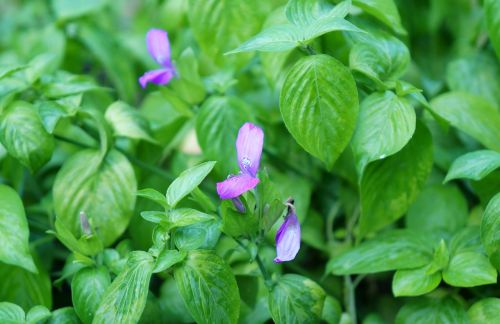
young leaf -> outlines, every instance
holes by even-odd
[[[255,214],[249,213],[251,212],[242,214],[234,209],[232,201],[228,200],[222,201],[221,208],[222,226],[221,230],[227,235],[234,237],[239,237],[241,236],[250,237],[254,236],[258,232],[259,226],[258,220]]]
[[[52,316],[51,312],[50,311],[47,307],[40,305],[31,308],[26,315],[26,323],[29,324],[36,324],[43,323]]]
[[[484,9],[486,21],[487,26],[490,39],[492,44],[496,51],[497,56],[500,60],[500,3],[496,0],[484,0]]]
[[[467,315],[460,302],[452,296],[447,296],[443,298],[435,297],[424,297],[412,300],[405,304],[399,311],[394,322],[397,324],[414,324],[443,323],[466,324],[468,323]]]
[[[111,150],[103,158],[100,151],[88,149],[78,152],[66,161],[56,177],[53,189],[54,205],[56,216],[61,219],[76,237],[80,237],[82,232],[79,215],[81,211],[85,212],[89,219],[90,223],[102,240],[104,245],[108,246],[116,240],[124,231],[132,214],[135,204],[137,184],[133,168],[123,154],[115,150]]]
[[[23,309],[19,306],[15,304],[8,302],[0,302],[0,321],[2,321],[2,323],[9,323],[13,324],[20,323],[24,323],[25,321],[25,313]]]
[[[161,272],[184,260],[187,256],[187,252],[185,251],[181,251],[164,249],[158,256],[153,271],[153,273],[156,273]]]
[[[105,116],[106,121],[110,124],[114,131],[114,136],[121,136],[136,139],[140,139],[155,143],[157,142],[152,136],[148,121],[134,108],[121,101],[117,101],[109,106],[106,111]]]
[[[482,150],[473,152],[461,156],[454,161],[448,172],[444,181],[446,182],[455,179],[464,178],[479,181],[498,168],[500,168],[500,153],[489,150]]]
[[[399,34],[404,35],[406,34],[406,32],[402,25],[399,13],[395,3],[393,0],[353,0],[354,5],[360,8],[368,14],[371,15],[389,27]]]
[[[44,128],[37,113],[36,108],[29,103],[18,101],[9,105],[2,113],[0,123],[0,142],[12,156],[18,160],[32,172],[35,172],[48,162],[52,155],[54,148],[54,142],[53,137],[48,134]]]
[[[219,220],[216,221],[200,222],[183,227],[177,228],[173,234],[172,239],[179,250],[211,249],[213,249],[218,241],[221,233],[220,227],[221,227]]]
[[[79,324],[81,323],[73,307],[64,307],[53,311],[53,313],[48,322],[48,324]]]
[[[188,103],[191,104],[198,104],[204,99],[206,94],[204,85],[198,70],[198,61],[192,48],[188,48],[181,53],[181,54],[175,65],[179,78],[174,78],[171,82],[171,86],[174,92]]]
[[[166,197],[167,204],[173,208],[177,205],[177,203],[194,190],[205,178],[212,170],[216,163],[215,161],[209,161],[200,164],[184,171],[171,183],[167,190]]]
[[[59,103],[56,101],[43,101],[36,104],[40,118],[45,129],[49,134],[52,134],[57,124],[61,118],[74,115],[76,112],[76,107],[73,107]]]
[[[29,229],[22,201],[16,191],[7,186],[0,184],[0,261],[9,264],[18,266],[34,273],[38,272],[34,262],[29,249]]]
[[[285,274],[279,280],[272,290],[269,295],[269,308],[274,322],[278,324],[292,323],[296,324],[307,323],[316,323],[320,322],[323,310],[323,307],[326,295],[323,289],[316,283],[308,278],[299,275],[291,274]]]
[[[102,266],[98,267],[87,267],[80,270],[75,274],[71,282],[71,292],[73,305],[76,312],[83,323],[92,323],[92,321],[101,301],[105,291],[111,283],[109,272],[105,267]]]
[[[467,313],[470,323],[490,323],[492,324],[498,321],[498,315],[500,312],[500,298],[495,298],[491,297],[489,298],[483,298],[476,302],[468,309]]]
[[[215,220],[215,216],[201,212],[197,210],[189,208],[178,208],[180,209],[175,209],[168,212],[167,216],[167,220],[172,227],[179,227],[188,226],[196,223],[212,221]]]
[[[174,277],[181,295],[189,311],[196,322],[201,324],[221,322],[222,323],[237,323],[240,307],[240,300],[238,288],[236,281],[232,272],[228,265],[218,256],[212,252],[201,250],[195,250],[188,253],[187,259],[174,269]]]
[[[488,254],[493,265],[498,269],[500,269],[500,192],[491,199],[486,208],[483,215],[481,226],[481,240]]]
[[[59,19],[64,20],[75,18],[92,12],[100,9],[108,2],[105,0],[87,0],[83,1],[79,0],[78,1],[68,0],[51,0],[52,6]]]
[[[150,188],[145,188],[147,189],[142,189],[137,191],[137,196],[145,198],[150,200],[158,204],[166,209],[169,207],[166,201],[166,197],[162,194],[159,192],[155,190]]]
[[[416,296],[423,295],[434,290],[438,286],[441,281],[441,272],[439,271],[429,274],[427,273],[428,265],[420,268],[405,270],[397,270],[393,276],[392,287],[393,294],[397,297],[404,296]]]
[[[302,59],[295,64],[289,72],[285,80],[280,96],[280,108],[283,119],[287,128],[294,138],[305,150],[325,163],[328,169],[332,168],[334,163],[349,142],[353,133],[358,113],[358,101],[356,85],[350,71],[338,61],[327,55],[314,55]]]
[[[482,285],[497,283],[497,271],[491,264],[486,256],[481,253],[475,252],[464,252],[456,254],[451,257],[447,268],[443,269],[443,280],[449,285],[457,287],[472,287]]]
[[[154,259],[150,254],[142,251],[132,251],[129,255],[126,267],[114,280],[106,290],[92,322],[96,324],[103,323],[134,323],[138,322],[145,307],[149,289],[149,284],[154,265]]]

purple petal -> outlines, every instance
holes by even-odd
[[[165,67],[171,67],[171,54],[169,41],[167,32],[159,29],[150,29],[147,33],[146,38],[147,48],[150,54],[155,60],[156,62]]]
[[[154,70],[146,72],[144,75],[139,78],[139,83],[141,84],[142,88],[145,88],[148,82],[149,83],[150,82],[155,84],[162,85],[166,84],[173,78],[174,74],[175,74],[173,69],[160,69],[158,70]]]
[[[240,175],[233,176],[222,182],[217,183],[217,192],[221,199],[230,199],[235,198],[239,196],[245,192],[252,189],[259,183],[259,179],[251,176],[247,174],[238,174]]]
[[[236,145],[238,156],[238,161],[241,171],[249,174],[254,177],[256,176],[259,166],[263,147],[264,134],[261,128],[251,123],[246,123],[240,128],[237,139]]]
[[[279,229],[276,235],[276,247],[277,255],[273,262],[278,263],[293,260],[297,254],[300,248],[301,235],[300,224],[296,215],[293,209],[286,217],[284,222]]]

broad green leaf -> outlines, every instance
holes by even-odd
[[[481,243],[480,232],[480,228],[477,226],[469,226],[454,234],[449,244],[449,251],[452,256],[462,253],[469,252],[474,252],[485,253],[484,248]]]
[[[234,237],[238,237],[243,236],[250,238],[256,235],[259,229],[259,221],[256,215],[250,212],[246,213],[241,213],[235,210],[232,201],[226,200],[222,202],[220,209],[220,213],[222,220],[222,226],[221,230],[227,235]]]
[[[26,315],[26,323],[29,324],[36,324],[43,323],[52,316],[51,312],[48,308],[44,306],[38,305],[30,309]]]
[[[215,161],[208,161],[188,169],[182,172],[170,185],[167,190],[166,197],[167,204],[174,208],[177,204],[181,200],[195,189],[207,176],[212,170],[216,163]]]
[[[101,90],[106,89],[97,85],[93,79],[87,76],[75,75],[65,72],[58,71],[57,73],[52,76],[43,79],[42,91],[47,98],[53,99],[64,98],[64,97],[76,95],[95,90]]]
[[[176,247],[181,250],[208,249],[213,249],[218,241],[221,233],[220,226],[221,226],[219,221],[210,221],[206,222],[200,222],[190,225],[184,227],[180,227],[176,229],[172,237]]]
[[[137,196],[145,198],[150,200],[153,201],[166,209],[168,208],[168,204],[166,202],[166,197],[162,194],[159,192],[155,190],[150,188],[145,188],[147,189],[142,189],[138,191],[137,192]]]
[[[307,152],[323,161],[328,169],[332,169],[334,163],[349,142],[353,133],[358,113],[358,101],[356,85],[350,71],[338,61],[328,55],[314,55],[299,60],[289,72],[285,80],[280,96],[280,108],[283,119],[287,128],[294,138]]]
[[[360,107],[360,112],[356,128],[351,143],[354,155],[357,162],[358,173],[361,174],[368,163],[394,154],[401,150],[410,140],[415,130],[416,124],[416,117],[414,109],[406,99],[399,97],[389,90],[383,93],[377,92],[372,94],[363,100]]]
[[[374,17],[392,29],[399,34],[405,35],[406,32],[402,25],[399,13],[395,3],[393,0],[353,0],[353,4]]]
[[[484,8],[486,24],[488,29],[490,39],[492,44],[496,51],[497,56],[500,60],[500,3],[496,0],[484,0]]]
[[[489,256],[491,261],[496,268],[500,270],[500,193],[498,193],[490,200],[484,212],[481,225],[481,240]]]
[[[500,112],[486,100],[477,96],[461,92],[449,92],[436,97],[431,101],[430,105],[435,113],[455,127],[467,134],[471,136],[482,144],[487,148],[493,150],[500,151],[500,122]]]
[[[494,324],[498,322],[498,315],[500,312],[500,298],[495,298],[492,297],[488,298],[484,298],[476,302],[468,309],[467,313],[470,323]]]
[[[285,8],[285,14],[288,20],[294,25],[303,27],[309,25],[319,18],[319,16],[327,12],[327,7],[321,1],[313,0],[289,0]]]
[[[119,151],[111,150],[103,158],[100,151],[88,149],[78,152],[66,161],[56,177],[53,189],[54,205],[57,218],[64,222],[76,238],[81,236],[81,227],[79,215],[81,211],[85,212],[89,219],[91,226],[97,230],[97,235],[101,238],[104,245],[108,246],[116,240],[123,232],[127,226],[133,211],[135,203],[137,185],[134,171],[129,161]]]
[[[237,156],[235,144],[239,128],[246,122],[253,120],[250,107],[236,97],[227,97],[211,96],[202,106],[196,118],[196,135],[205,157],[218,162],[216,170],[221,174],[226,174],[237,170]]]
[[[500,168],[500,153],[489,150],[482,150],[473,152],[461,156],[454,161],[447,174],[445,180],[445,182],[455,179],[465,178],[466,179],[470,179],[478,181],[482,179],[495,170],[495,169]]]
[[[182,298],[175,282],[173,278],[169,276],[163,283],[160,288],[160,295],[159,300],[161,308],[166,318],[181,323],[190,323],[194,322]]]
[[[397,324],[467,324],[468,321],[466,312],[460,302],[450,295],[443,298],[435,297],[424,297],[407,302],[399,311],[394,322]]]
[[[342,313],[342,309],[340,304],[336,299],[332,297],[327,295],[324,304],[322,315],[322,320],[329,324],[338,324],[341,318]]]
[[[22,201],[16,191],[5,185],[0,184],[0,262],[18,266],[35,273],[38,272],[29,249],[29,229]]]
[[[53,311],[51,318],[48,320],[47,324],[79,324],[81,323],[73,307],[64,307]]]
[[[54,140],[46,131],[40,120],[35,107],[26,102],[17,101],[11,104],[2,112],[0,123],[0,142],[5,147],[9,154],[18,160],[32,172],[36,171],[46,164],[51,157],[54,149]]]
[[[102,301],[99,306],[92,322],[96,324],[103,323],[134,323],[138,322],[145,307],[149,289],[149,284],[154,265],[154,258],[149,254],[142,251],[134,251],[129,254],[126,267],[113,281],[107,289],[102,297]]]
[[[336,256],[327,264],[327,273],[331,272],[337,275],[371,273],[403,269],[410,269],[424,266],[432,260],[433,250],[433,238],[423,233],[407,230],[392,230],[392,231],[384,233]]]
[[[308,278],[299,275],[291,274],[286,274],[281,277],[273,288],[269,295],[269,308],[274,322],[278,324],[287,324],[292,323],[296,324],[309,323],[316,323],[320,322],[323,310],[324,303],[326,295],[323,289],[316,283]]]
[[[107,2],[107,0],[52,0],[51,2],[54,10],[59,19],[64,19],[64,20],[78,17],[92,12],[101,9]]]
[[[359,226],[360,236],[379,230],[402,216],[417,197],[432,169],[432,146],[430,133],[422,124],[417,123],[416,131],[409,143],[398,153],[383,160],[373,162],[366,167],[360,183],[361,211]]]
[[[42,123],[45,129],[49,134],[53,133],[60,119],[64,117],[72,116],[76,113],[76,109],[60,103],[56,101],[43,101],[36,104],[40,118]]]
[[[291,24],[287,24],[285,25],[278,25],[269,27],[245,42],[236,48],[226,53],[227,54],[232,54],[251,51],[273,52],[277,52],[289,50],[299,46],[301,41],[301,31],[299,27]]]
[[[192,48],[188,48],[182,52],[175,64],[178,77],[172,80],[170,85],[175,93],[190,104],[198,104],[204,99],[206,94],[204,85],[198,70],[198,62],[196,57]]]
[[[195,250],[189,252],[186,260],[174,269],[174,275],[175,280],[180,293],[190,313],[196,322],[201,324],[206,323],[237,323],[240,307],[240,300],[238,288],[236,281],[230,267],[218,256],[212,252],[203,250]]]
[[[207,214],[194,209],[188,208],[180,208],[169,211],[166,219],[170,226],[175,227],[182,227],[190,225],[197,223],[202,222],[212,221],[216,219],[214,215]]]
[[[161,272],[184,260],[185,259],[187,255],[186,251],[181,251],[164,249],[158,256],[152,273],[156,273]]]
[[[449,266],[442,271],[443,279],[448,285],[459,287],[472,287],[482,285],[497,283],[497,271],[491,264],[486,256],[480,253],[474,252],[464,252],[453,255],[450,259]]]
[[[76,312],[83,323],[92,323],[92,319],[100,304],[105,291],[111,283],[109,272],[105,267],[101,266],[99,267],[89,267],[79,270],[73,277],[71,284],[72,303]]]
[[[393,276],[392,287],[393,294],[397,297],[404,296],[417,296],[425,294],[432,291],[438,286],[441,281],[441,273],[438,271],[431,274],[427,273],[428,265],[420,268],[405,270],[397,270]]]
[[[452,233],[464,227],[467,222],[468,214],[467,201],[461,192],[457,187],[449,185],[447,186],[437,184],[424,188],[415,201],[410,207],[406,216],[406,224],[408,228],[431,231],[436,230],[446,230]]]
[[[20,324],[25,322],[25,313],[23,309],[19,306],[15,304],[8,302],[0,302],[0,320],[2,323],[9,324]]]
[[[117,101],[109,106],[106,111],[105,116],[106,121],[110,124],[113,129],[115,136],[121,136],[136,139],[140,139],[155,143],[156,141],[153,137],[150,129],[149,122],[134,108],[121,101]]]

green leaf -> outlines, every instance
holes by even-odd
[[[192,49],[193,48],[188,48],[182,52],[179,58],[175,63],[176,71],[178,75],[178,78],[174,78],[171,82],[170,86],[172,87],[173,91],[188,103],[191,104],[198,104],[204,99],[206,94],[204,85],[198,70],[198,62]]]
[[[477,96],[460,92],[448,92],[433,99],[430,104],[431,107],[436,114],[465,133],[471,136],[482,144],[487,148],[496,151],[500,151],[500,123],[500,112],[486,100]]]
[[[326,12],[327,8],[320,1],[314,0],[289,0],[285,8],[285,14],[288,20],[295,25],[303,27],[309,25],[319,18],[318,17]],[[344,15],[342,18],[346,16]]]
[[[150,188],[145,188],[147,189],[142,189],[138,191],[137,192],[137,196],[145,198],[150,200],[158,204],[166,209],[169,207],[166,201],[166,197],[162,194],[159,192],[155,190]]]
[[[484,8],[486,24],[491,42],[496,51],[497,56],[500,60],[500,3],[496,0],[484,0]]]
[[[337,275],[369,273],[373,273],[393,270],[406,269],[421,267],[427,264],[432,260],[433,250],[433,238],[423,233],[407,230],[393,230],[382,234],[355,247],[335,257],[327,263],[327,273],[332,272]]]
[[[170,185],[167,190],[166,197],[167,204],[174,208],[177,204],[181,200],[195,189],[208,175],[212,170],[216,163],[215,161],[208,161],[188,169],[182,172]]]
[[[393,276],[392,287],[393,294],[397,297],[404,296],[417,296],[425,294],[432,291],[438,286],[441,281],[441,273],[438,271],[431,274],[427,273],[428,266],[424,266],[416,269],[402,270],[397,270]]]
[[[399,34],[405,35],[406,32],[401,23],[400,15],[399,14],[395,2],[392,0],[353,0],[354,5],[360,8],[368,14],[371,15],[392,29]]]
[[[474,252],[464,252],[456,254],[451,257],[447,268],[443,269],[443,280],[451,286],[462,287],[472,287],[482,285],[497,283],[497,271],[491,264],[486,256],[480,253]]]
[[[113,129],[115,136],[121,136],[136,139],[140,139],[155,143],[156,141],[152,136],[151,130],[148,121],[136,109],[121,101],[117,101],[109,106],[106,111],[105,116],[106,121],[110,124]]]
[[[75,95],[81,94],[90,91],[107,89],[97,85],[93,79],[87,76],[75,75],[65,72],[58,71],[54,76],[50,77],[44,78],[42,88],[45,97],[52,99],[62,98]]]
[[[435,297],[424,297],[410,301],[403,306],[399,311],[394,322],[397,324],[467,324],[468,322],[467,315],[460,302],[450,295],[443,298]]]
[[[364,99],[361,104],[359,117],[355,132],[352,139],[352,145],[354,156],[357,162],[358,173],[361,174],[368,163],[394,154],[401,150],[410,140],[415,130],[416,124],[416,117],[414,109],[406,99],[396,96],[392,91],[387,91],[383,93],[377,92],[372,94]]]
[[[54,148],[54,139],[45,130],[38,115],[35,107],[26,102],[17,101],[9,105],[2,113],[0,123],[0,142],[5,147],[9,154],[18,160],[32,172],[35,172],[48,162],[52,155]]]
[[[341,317],[342,313],[342,309],[339,302],[334,298],[330,296],[327,295],[324,304],[322,315],[322,320],[329,324],[339,324]]]
[[[19,306],[15,304],[7,302],[0,302],[0,320],[2,323],[9,324],[17,324],[24,323],[25,321],[25,313],[23,309]]]
[[[160,304],[165,317],[169,319],[174,322],[185,323],[190,323],[194,321],[189,312],[182,298],[175,282],[173,278],[171,276],[165,280],[161,286],[160,291]]]
[[[12,74],[16,72],[27,68],[28,67],[24,65],[10,64],[0,64],[0,80],[11,75]]]
[[[424,188],[415,201],[410,207],[406,216],[406,224],[408,228],[431,231],[436,230],[446,230],[452,233],[464,227],[467,222],[468,212],[467,201],[459,189],[454,186],[446,186],[438,184]]]
[[[48,324],[79,324],[81,323],[73,307],[64,307],[53,311],[52,316],[47,323]]]
[[[18,266],[35,273],[38,272],[34,262],[29,249],[29,229],[22,201],[16,191],[5,185],[0,184],[0,261],[9,264]]]
[[[481,150],[462,155],[454,161],[449,170],[444,181],[446,182],[455,179],[464,178],[479,181],[498,168],[500,168],[500,153],[489,150]]]
[[[244,236],[249,238],[254,237],[257,233],[259,229],[259,221],[256,216],[256,215],[250,212],[246,213],[240,213],[234,209],[233,204],[231,200],[226,200],[221,202],[220,213],[222,220],[222,230],[225,234],[233,237],[237,237]]]
[[[484,212],[481,225],[481,240],[489,256],[491,261],[496,268],[500,270],[500,193],[498,193],[490,200]]]
[[[269,308],[274,322],[278,324],[300,323],[316,323],[320,322],[323,310],[324,303],[326,295],[323,289],[316,283],[308,278],[299,275],[291,274],[286,274],[281,277],[273,288],[269,295]]]
[[[184,260],[187,256],[187,252],[185,251],[169,250],[165,249],[158,255],[153,272],[154,273],[156,273],[161,272]]]
[[[236,48],[226,53],[226,55],[252,51],[276,52],[289,50],[299,46],[301,39],[301,30],[297,26],[290,24],[280,25],[268,27],[258,34],[246,41]]]
[[[240,300],[238,288],[234,275],[228,265],[218,256],[212,252],[201,250],[189,251],[187,258],[181,265],[176,267],[174,271],[174,277],[181,295],[190,313],[196,322],[201,324],[206,323],[237,323],[240,307]]]
[[[26,316],[26,323],[29,324],[36,324],[43,323],[52,316],[51,312],[48,308],[44,306],[38,305],[39,306],[35,306],[29,310]]]
[[[208,222],[200,222],[190,225],[184,227],[180,227],[176,229],[172,237],[176,247],[181,250],[208,249],[213,249],[218,241],[221,233],[220,228],[220,221],[210,221]]]
[[[87,267],[80,270],[75,274],[71,282],[71,286],[72,300],[75,311],[83,323],[91,323],[102,299],[105,291],[111,283],[109,272],[105,267],[101,266],[99,267]]]
[[[101,9],[107,2],[107,0],[51,0],[52,7],[59,19],[64,20],[78,17],[92,12]]]
[[[77,108],[75,107],[69,107],[68,105],[64,105],[55,101],[42,101],[36,105],[38,109],[38,113],[40,117],[42,123],[46,131],[50,134],[52,134],[58,123],[61,118],[75,115]]]
[[[470,323],[494,324],[498,322],[498,315],[500,312],[500,298],[484,298],[474,303],[469,309],[467,313]]]
[[[149,289],[149,284],[154,265],[154,259],[150,254],[142,251],[134,251],[129,253],[127,264],[125,268],[114,280],[106,290],[92,322],[96,324],[103,323],[134,323],[138,322],[145,307]]]
[[[250,108],[242,101],[235,97],[228,97],[212,96],[204,102],[196,118],[196,132],[199,143],[205,157],[218,162],[217,170],[222,174],[226,174],[232,170],[236,170],[237,166],[235,143],[239,128],[246,122],[253,120]]]
[[[439,271],[440,271],[448,266],[450,255],[446,242],[442,238],[439,244],[435,249],[432,262],[431,262],[425,270],[427,275],[428,274],[433,274]]]
[[[325,163],[328,169],[332,168],[334,163],[349,142],[354,131],[358,110],[358,101],[356,85],[350,71],[338,61],[327,55],[315,55],[302,58],[292,67],[285,80],[280,96],[280,108],[283,119],[287,128],[294,138],[305,150]]]
[[[132,214],[135,204],[137,184],[133,168],[123,154],[115,150],[111,150],[103,158],[100,151],[88,149],[78,152],[65,162],[56,177],[53,189],[54,205],[57,218],[61,219],[76,237],[81,237],[81,227],[79,215],[81,211],[85,212],[93,228],[97,229],[97,235],[101,238],[104,245],[108,246],[120,236],[126,228]]]
[[[415,134],[408,144],[398,153],[383,160],[373,162],[366,167],[360,185],[361,207],[361,216],[359,226],[360,236],[379,230],[402,216],[417,197],[432,169],[432,146],[430,133],[422,124],[417,123]]]
[[[178,208],[180,209],[175,209],[168,212],[166,220],[172,228],[175,227],[182,227],[191,225],[196,223],[212,221],[215,220],[215,216],[201,212],[197,210],[189,208]]]

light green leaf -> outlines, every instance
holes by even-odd
[[[117,101],[109,106],[106,111],[105,116],[106,121],[110,124],[113,129],[115,136],[122,136],[135,139],[142,139],[154,143],[156,142],[152,135],[148,121],[136,109],[121,101]]]
[[[417,197],[432,169],[432,146],[430,133],[422,124],[417,123],[415,134],[408,144],[398,153],[383,160],[373,162],[366,167],[360,185],[361,207],[361,215],[359,226],[360,236],[379,230],[402,216]]]
[[[325,5],[321,2],[316,0],[289,0],[285,8],[285,14],[288,20],[292,23],[297,26],[304,27],[309,25],[319,18],[319,16],[325,13],[327,9]]]
[[[238,288],[235,278],[229,266],[218,256],[212,252],[203,250],[195,250],[189,252],[187,259],[174,269],[174,277],[181,295],[189,311],[196,322],[201,324],[206,323],[237,323],[240,307],[240,300]]]
[[[51,0],[52,6],[59,19],[64,19],[64,20],[78,17],[92,12],[101,9],[107,2],[107,0]]]
[[[196,223],[203,222],[212,221],[216,219],[214,215],[207,214],[194,209],[188,208],[178,208],[180,209],[175,209],[168,212],[167,219],[168,223],[173,227],[181,227],[191,225]]]
[[[500,153],[489,150],[482,150],[473,152],[461,156],[454,161],[449,170],[444,181],[446,182],[455,179],[464,178],[479,181],[498,168],[500,168]]]
[[[62,71],[58,71],[52,76],[43,79],[42,89],[44,93],[45,97],[52,99],[62,98],[80,94],[90,91],[107,89],[97,85],[93,79],[87,76],[79,75],[75,75]]]
[[[18,160],[32,172],[36,171],[46,164],[51,157],[54,149],[54,142],[53,137],[46,132],[40,120],[35,107],[26,102],[17,101],[9,105],[2,113],[0,123],[0,141],[7,151],[11,155]]]
[[[382,234],[355,247],[335,257],[327,263],[327,273],[332,272],[337,275],[369,273],[373,273],[393,270],[406,269],[421,267],[429,263],[432,259],[434,243],[434,239],[423,233],[407,230],[393,230]]]
[[[356,85],[350,71],[338,61],[327,55],[314,55],[299,60],[289,72],[285,80],[280,96],[280,108],[283,119],[287,128],[294,138],[305,150],[325,163],[328,169],[332,168],[334,163],[349,142],[353,133],[358,113],[358,101]]]
[[[500,122],[500,112],[486,100],[477,96],[461,92],[449,92],[436,97],[431,101],[430,106],[436,114],[457,128],[471,136],[482,144],[487,148],[493,150],[500,151]]]
[[[218,241],[221,233],[220,228],[220,221],[210,221],[208,222],[200,222],[190,225],[184,227],[180,227],[176,229],[172,237],[176,247],[180,250],[209,249],[213,249]]]
[[[387,91],[383,93],[377,92],[367,97],[362,101],[357,126],[351,142],[353,150],[354,156],[357,162],[358,173],[361,174],[368,163],[394,154],[401,150],[410,140],[415,130],[416,124],[416,117],[414,109],[406,99],[396,96],[392,91]]]
[[[35,273],[38,272],[34,262],[29,249],[29,229],[22,201],[16,191],[5,185],[0,184],[0,261],[9,264],[18,266]]]
[[[474,252],[463,252],[453,255],[451,258],[447,268],[443,269],[443,280],[450,285],[458,287],[472,287],[482,285],[497,283],[497,271],[491,264],[486,256],[480,253]]]
[[[404,296],[417,296],[425,294],[434,290],[438,286],[441,281],[441,272],[437,271],[432,274],[427,273],[428,266],[424,266],[416,269],[402,270],[397,270],[393,276],[392,287],[393,294],[397,297]]]
[[[299,46],[301,39],[301,31],[297,26],[290,24],[273,26],[265,29],[261,32],[245,42],[238,47],[226,53],[227,54],[232,54],[244,52],[254,51],[256,50],[264,52],[276,52],[289,50]]]
[[[48,324],[79,324],[81,323],[73,307],[64,307],[53,311],[52,316],[47,323]]]
[[[20,324],[25,322],[25,313],[23,309],[19,306],[15,304],[8,302],[0,302],[0,320],[2,323],[9,324]]]
[[[187,256],[187,252],[185,251],[181,251],[164,249],[158,256],[152,273],[156,273],[161,272],[184,260]]]
[[[496,0],[484,0],[484,6],[485,18],[488,31],[491,42],[496,51],[497,56],[500,60],[500,3]]]
[[[484,212],[481,225],[481,240],[490,258],[490,260],[497,269],[500,269],[500,193],[498,193],[490,200]]]
[[[450,295],[443,298],[435,297],[424,297],[407,302],[399,311],[394,322],[397,324],[468,324],[467,315],[460,302]]]
[[[467,221],[468,213],[467,201],[459,189],[454,186],[446,186],[438,184],[424,188],[415,201],[410,207],[406,216],[406,224],[408,228],[431,231],[436,230],[446,230],[452,233],[464,227]]]
[[[190,104],[198,104],[204,99],[206,94],[204,85],[198,70],[198,62],[196,57],[192,48],[188,48],[182,52],[179,58],[175,63],[176,71],[178,78],[171,79],[170,85],[175,93]]]
[[[278,324],[289,324],[316,323],[320,322],[326,295],[323,289],[316,283],[308,278],[299,275],[291,274],[286,274],[281,277],[273,288],[269,295],[269,308],[274,322]]]
[[[215,161],[208,161],[188,169],[182,172],[170,185],[167,190],[166,197],[167,204],[174,208],[177,204],[181,200],[195,189],[207,176],[212,170],[216,163]]]
[[[39,306],[35,306],[29,310],[26,316],[26,323],[29,324],[38,324],[43,323],[52,316],[51,312],[48,308],[44,306],[38,305]]]
[[[64,117],[72,116],[76,113],[76,109],[67,105],[64,105],[55,101],[43,101],[36,104],[41,121],[46,131],[50,134],[52,134],[60,119]]]
[[[395,3],[393,0],[353,0],[354,5],[360,8],[368,14],[371,15],[389,27],[399,34],[405,35],[406,32],[402,25],[399,13]]]
[[[16,72],[24,69],[28,67],[26,65],[8,64],[0,64],[0,80],[11,75],[12,74]]]
[[[162,194],[159,192],[155,190],[150,188],[145,188],[147,189],[142,189],[138,191],[137,192],[137,196],[145,198],[155,202],[156,203],[160,205],[166,209],[168,208],[168,205],[166,201],[166,197]]]
[[[324,304],[322,315],[322,320],[329,324],[339,324],[341,317],[342,313],[342,309],[340,304],[336,299],[332,297],[327,295]]]
[[[100,151],[88,149],[78,152],[66,161],[56,177],[53,189],[54,205],[57,218],[61,219],[70,230],[77,238],[81,236],[81,226],[79,216],[80,211],[85,212],[89,219],[91,226],[97,230],[97,235],[101,238],[104,245],[108,246],[120,236],[126,228],[132,214],[135,204],[137,184],[133,168],[123,154],[115,150],[111,150],[103,158]]]
[[[71,284],[72,303],[76,312],[83,323],[92,323],[92,321],[101,301],[105,291],[111,283],[109,272],[105,267],[101,266],[99,267],[89,267],[79,270],[73,277]]]
[[[106,290],[92,323],[98,324],[101,323],[134,323],[138,322],[145,307],[149,289],[149,284],[154,265],[154,259],[150,254],[142,251],[134,251],[129,253],[127,264],[125,268],[114,280]]]
[[[498,315],[500,312],[500,298],[484,298],[474,303],[469,309],[467,313],[470,323],[493,324],[498,323]]]

